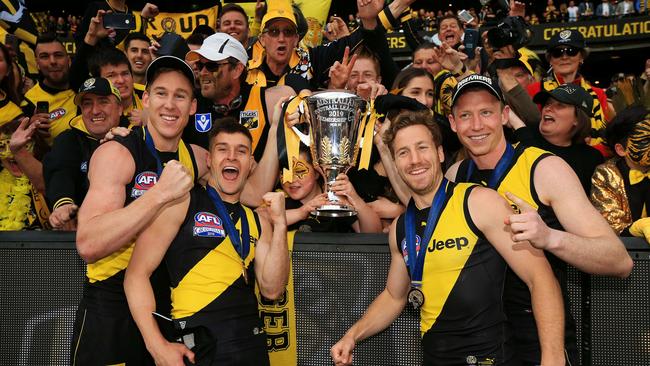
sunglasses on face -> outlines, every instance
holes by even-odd
[[[283,33],[285,37],[291,37],[296,35],[297,33],[296,29],[290,27],[288,28],[282,28],[284,29],[278,28],[269,28],[264,32],[266,33],[270,36],[274,38],[275,38],[279,37],[280,33]]]
[[[199,71],[201,71],[204,67],[210,72],[216,72],[220,67],[220,66],[229,64],[229,62],[224,62],[208,61],[206,62],[198,61],[197,60],[196,65]]]
[[[573,47],[557,47],[559,48],[554,48],[550,53],[552,57],[557,58],[563,57],[561,56],[565,54],[568,56],[572,57],[577,55],[580,51],[580,49]]]

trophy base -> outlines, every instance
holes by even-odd
[[[311,212],[312,215],[319,217],[349,217],[356,216],[357,212],[351,207],[346,205],[331,204],[327,204],[322,206]]]

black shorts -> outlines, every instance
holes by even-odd
[[[481,365],[490,366],[519,366],[519,362],[514,357],[514,347],[509,330],[504,323],[498,323],[482,330],[467,334],[453,334],[429,332],[425,333],[422,339],[423,361],[423,366],[477,366]]]
[[[104,312],[88,308],[82,301],[77,310],[71,346],[71,366],[80,366],[131,365],[155,365],[146,348],[144,342],[136,325],[128,311],[117,311],[113,314],[108,315]]]
[[[269,359],[267,349],[267,339],[259,317],[246,317],[248,318],[217,322],[201,322],[202,324],[193,324],[187,321],[185,329],[177,329],[178,335],[177,341],[182,342],[195,353],[195,364],[190,364],[187,360],[185,365],[202,366],[269,366]],[[183,320],[175,320],[176,325],[182,324]]]
[[[513,331],[513,338],[515,345],[516,358],[520,361],[522,366],[537,366],[541,364],[541,350],[535,320],[531,310],[527,311],[509,311],[509,317],[508,322]],[[572,366],[578,365],[578,349],[577,351],[575,328],[568,324],[565,328],[565,350],[566,366]]]

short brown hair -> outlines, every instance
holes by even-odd
[[[573,144],[586,144],[585,139],[590,136],[591,132],[591,118],[584,111],[577,107],[575,107],[575,117],[577,123],[575,127],[574,133],[571,139]]]
[[[437,146],[441,146],[442,142],[442,135],[438,126],[435,122],[433,115],[430,110],[424,110],[416,111],[404,110],[397,115],[391,122],[391,126],[385,133],[383,137],[384,142],[389,148],[394,155],[393,142],[398,131],[407,127],[419,125],[422,125],[427,128],[431,134],[433,142]]]
[[[221,133],[233,134],[238,133],[242,134],[250,141],[252,150],[252,145],[253,139],[251,134],[249,130],[244,126],[237,122],[237,120],[231,116],[220,118],[214,121],[214,125],[209,133],[209,151],[212,152],[212,148],[214,143],[215,138]]]

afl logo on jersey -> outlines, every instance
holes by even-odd
[[[212,213],[206,212],[199,212],[195,214],[194,219],[193,235],[201,237],[225,237],[225,232],[222,223],[221,219],[216,215]]]
[[[408,263],[408,251],[406,245],[406,238],[404,238],[401,243],[401,248],[405,263],[409,264]],[[421,239],[418,234],[415,236],[416,240],[416,252],[419,252],[420,248]]]
[[[137,175],[134,181],[134,185],[131,192],[131,197],[136,198],[142,195],[156,184],[158,177],[156,173],[150,171],[146,171]]]
[[[51,112],[50,113],[50,120],[54,120],[58,119],[62,117],[66,114],[66,110],[63,108],[59,108]]]

